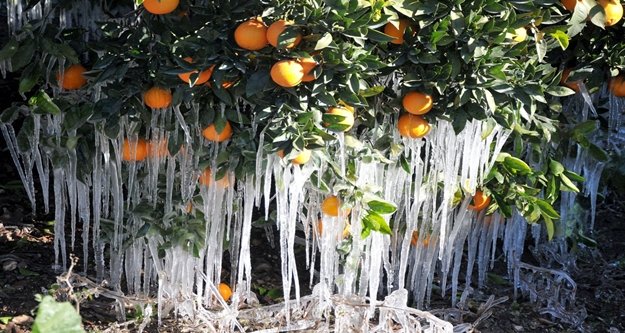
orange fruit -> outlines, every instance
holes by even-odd
[[[480,190],[476,190],[475,194],[473,197],[472,204],[470,204],[467,208],[476,211],[480,211],[486,208],[487,208],[490,203],[491,200],[490,196],[489,196]]]
[[[177,8],[179,4],[179,0],[144,0],[143,5],[146,10],[152,14],[158,15],[167,14],[173,12]]]
[[[195,85],[199,85],[204,83],[208,81],[210,78],[213,72],[215,65],[212,65],[210,68],[199,73],[194,84]],[[199,72],[196,69],[195,71],[183,73],[178,74],[179,78],[184,81],[184,82],[189,83],[191,79],[191,75]],[[184,60],[189,63],[193,63],[193,59],[190,57],[185,57]]]
[[[267,35],[267,28],[260,17],[241,23],[236,29],[234,35],[235,42],[241,48],[253,51],[259,50],[265,47],[268,43],[266,33]]]
[[[341,100],[339,100],[338,103],[339,105],[352,113],[354,113],[355,112],[355,108],[352,106],[348,104]]]
[[[331,123],[324,122],[323,126],[327,128],[332,131],[339,132],[344,132],[350,130],[353,126],[355,118],[353,112],[349,112],[351,111],[345,107],[342,106],[330,107],[326,113],[326,115],[339,116],[343,119],[333,119]]]
[[[307,82],[314,81],[315,77],[313,72],[314,68],[319,64],[311,57],[308,57],[304,58],[300,58],[296,60],[302,65],[302,66],[304,73],[304,75],[302,79],[302,82]]]
[[[384,33],[390,36],[395,38],[389,42],[391,43],[396,44],[402,44],[404,41],[404,35],[405,31],[408,26],[409,22],[407,19],[399,19],[399,27],[397,27],[390,22],[387,23],[384,28]]]
[[[277,48],[279,47],[279,37],[285,30],[287,26],[293,25],[294,21],[278,20],[269,26],[266,33],[267,41],[273,46]],[[301,41],[301,34],[297,33],[294,38],[292,42],[284,46],[284,48],[289,49],[296,47]]]
[[[304,148],[296,157],[291,160],[291,163],[295,165],[301,165],[307,163],[310,159],[311,155],[311,151],[307,149]],[[280,158],[284,158],[285,155],[283,150],[278,150],[277,154]]]
[[[75,90],[79,89],[87,83],[87,81],[83,74],[86,70],[82,65],[78,64],[74,64],[65,69],[62,73],[57,73],[56,78],[62,88],[66,90]]]
[[[623,16],[623,6],[620,2],[620,0],[597,0],[598,4],[602,7],[605,13],[605,26],[611,26],[615,24],[621,20]]]
[[[230,287],[226,284],[224,283],[220,283],[218,287],[219,292],[224,301],[229,301],[232,295],[232,291]]]
[[[625,97],[625,75],[621,75],[611,78],[609,86],[610,90],[614,96],[619,97]]]
[[[348,223],[347,222],[343,230],[341,237],[343,239],[348,238],[351,233],[351,225]],[[322,236],[323,232],[323,223],[322,219],[319,219],[317,225],[319,236]],[[338,241],[338,236],[337,239]]]
[[[418,243],[419,239],[419,234],[417,230],[415,230],[412,232],[411,239],[411,245],[414,247],[416,247]],[[430,235],[428,234],[423,240],[421,244],[422,245],[425,247],[428,247],[430,242]]]
[[[205,128],[202,133],[205,138],[210,141],[217,142],[222,142],[228,139],[232,136],[232,127],[227,119],[225,125],[221,131],[222,132],[217,132],[216,129],[215,124],[212,124]]]
[[[169,155],[168,146],[168,141],[169,140],[165,139],[164,140],[156,141],[151,141],[148,145],[148,156],[160,157],[164,157]]]
[[[152,87],[144,93],[143,99],[145,104],[152,109],[159,109],[166,108],[171,105],[172,100],[172,96],[169,90],[164,88],[156,87]]]
[[[562,5],[570,12],[573,12],[577,4],[577,0],[561,0]]]
[[[199,183],[204,186],[210,187],[213,183],[215,180],[213,174],[212,176],[212,171],[210,168],[206,168],[202,173],[199,178]],[[228,175],[225,175],[225,176],[218,180],[217,179],[217,184],[222,188],[227,188],[230,184]]]
[[[304,76],[304,68],[298,61],[294,60],[281,60],[274,64],[271,69],[270,74],[273,81],[280,86],[287,88],[294,87],[301,83]]]
[[[341,202],[338,197],[333,195],[326,197],[323,201],[321,205],[321,209],[324,214],[330,216],[334,217],[338,217],[341,205]],[[345,216],[349,215],[351,209],[344,209],[342,215]]]
[[[580,91],[579,82],[577,81],[573,82],[569,82],[568,79],[569,75],[572,70],[572,68],[567,68],[563,70],[560,82],[560,85],[563,85],[575,91],[575,92],[579,92]]]
[[[400,116],[397,125],[399,132],[402,137],[415,138],[421,138],[428,134],[431,129],[430,124],[424,119],[420,116],[408,113],[404,113],[404,114]]]
[[[402,100],[402,104],[405,110],[410,113],[417,115],[421,115],[425,114],[431,110],[433,105],[433,101],[431,96],[421,92],[413,91],[407,93]]]
[[[145,159],[148,155],[149,147],[146,141],[142,139],[138,139],[137,141],[129,141],[128,139],[124,139],[122,146],[122,159],[125,161],[141,161]]]

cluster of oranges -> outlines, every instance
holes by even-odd
[[[623,6],[619,0],[598,0],[597,3],[603,8],[605,15],[605,26],[613,26],[622,19],[623,15]],[[579,0],[561,0],[562,5],[570,12],[574,12],[575,9]]]

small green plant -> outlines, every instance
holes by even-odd
[[[74,307],[68,302],[57,302],[53,297],[36,295],[40,302],[32,329],[32,333],[53,333],[57,332],[72,333],[81,333],[85,332],[82,326],[82,321],[80,316]]]

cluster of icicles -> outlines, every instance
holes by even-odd
[[[183,132],[185,151],[174,156],[155,156],[143,162],[122,162],[121,153],[124,138],[136,139],[137,124],[122,118],[118,137],[111,138],[94,128],[92,172],[79,177],[77,152],[69,150],[64,163],[53,164],[52,152],[39,145],[41,136],[60,137],[64,115],[33,115],[34,136],[28,138],[30,151],[19,151],[15,131],[11,124],[0,124],[0,128],[32,205],[35,210],[35,169],[38,175],[45,211],[49,210],[50,178],[53,182],[55,218],[55,264],[62,269],[67,268],[67,251],[74,249],[77,225],[82,224],[83,270],[87,272],[88,263],[95,262],[96,278],[108,281],[112,288],[136,295],[158,294],[158,318],[174,311],[176,315],[211,318],[207,309],[220,305],[231,313],[222,321],[225,328],[235,328],[237,308],[253,298],[250,242],[253,214],[259,207],[268,218],[271,199],[275,201],[283,286],[285,299],[294,291],[295,302],[285,302],[286,312],[300,300],[300,282],[306,278],[298,275],[295,254],[296,243],[303,243],[306,249],[306,263],[319,317],[329,318],[334,309],[335,328],[353,328],[365,331],[376,312],[368,310],[364,319],[338,315],[341,307],[332,305],[331,295],[369,297],[371,305],[379,294],[389,294],[400,301],[392,306],[405,306],[407,289],[419,307],[427,306],[435,280],[453,303],[465,301],[471,292],[475,273],[478,288],[484,285],[487,270],[492,267],[499,238],[503,240],[503,248],[515,286],[531,292],[538,277],[529,282],[522,279],[522,271],[535,269],[521,262],[528,224],[519,214],[507,220],[498,215],[488,216],[468,210],[469,196],[456,206],[451,205],[459,185],[466,193],[475,193],[510,134],[497,125],[488,135],[483,136],[484,123],[473,119],[459,135],[446,121],[438,121],[425,140],[404,140],[404,154],[410,159],[409,173],[399,166],[356,161],[358,185],[378,188],[386,200],[396,203],[399,209],[392,217],[393,233],[389,236],[374,232],[366,239],[360,239],[362,208],[357,205],[346,220],[324,216],[323,233],[318,230],[319,207],[323,197],[311,182],[310,176],[316,172],[323,173],[325,166],[294,166],[269,153],[270,144],[265,144],[263,130],[256,131],[259,139],[255,172],[239,180],[228,174],[231,186],[198,187],[197,180],[201,172],[199,156],[208,154],[214,160],[225,145],[203,142],[197,124],[187,124],[177,105],[170,110],[154,111],[148,134],[148,139],[160,142],[170,135],[163,128],[173,128]],[[197,257],[177,246],[168,248],[160,258],[157,251],[164,241],[160,235],[151,233],[139,239],[132,238],[146,222],[131,212],[139,203],[150,203],[154,209],[164,209],[163,227],[171,226],[173,215],[186,213],[186,205],[174,206],[174,197],[190,203],[206,217],[205,242]],[[574,153],[566,166],[588,178],[585,192],[590,195],[594,210],[602,164],[593,161],[582,151]],[[72,11],[62,12],[60,20],[64,27],[78,26],[91,27],[87,40],[98,31],[93,25],[101,10],[97,2],[82,0]],[[30,20],[40,18],[51,11],[52,1],[43,0],[26,13],[24,1],[8,0],[9,33],[14,33]],[[216,286],[221,280],[223,238],[228,240],[231,265],[231,284],[235,290],[231,306],[219,300]],[[615,132],[622,127],[620,113],[624,105],[623,100],[609,97],[610,129]],[[351,250],[343,259],[336,249],[348,222],[352,239]],[[574,194],[567,194],[562,199],[561,210],[564,224],[574,204]],[[429,318],[430,331],[451,332],[450,324]],[[568,109],[583,108],[587,114],[590,97],[587,93]],[[339,135],[338,154],[344,168],[343,138]],[[540,225],[531,228],[537,243],[541,238]],[[56,61],[63,68],[63,60],[49,58],[51,71]],[[164,193],[158,192],[163,173],[166,184]],[[200,105],[188,105],[192,113],[200,113]],[[97,86],[91,97],[96,100],[102,97]],[[71,235],[65,235],[66,220],[71,224]],[[419,235],[415,246],[411,245],[412,235]],[[0,64],[3,75],[10,63]],[[549,309],[559,306],[558,302],[547,305]],[[462,261],[467,262],[461,279]],[[421,330],[418,322],[412,331]],[[464,290],[458,301],[458,290]]]

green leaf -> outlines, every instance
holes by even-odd
[[[315,46],[314,50],[319,50],[323,49],[327,47],[331,44],[333,40],[332,35],[328,32],[326,32],[323,36],[323,37],[318,40]]]
[[[30,63],[34,55],[36,46],[34,40],[28,40],[25,44],[21,45],[11,58],[12,69],[14,72],[17,71],[25,66]]]
[[[43,91],[39,91],[37,94],[29,99],[29,104],[32,106],[36,106],[38,107],[36,111],[37,113],[50,114],[57,115],[61,113],[60,108],[55,104],[47,93]]]
[[[385,88],[384,86],[378,85],[376,86],[375,86],[362,90],[359,91],[359,95],[366,98],[369,97],[375,96],[383,92]]]
[[[368,228],[375,231],[381,232],[381,233],[390,235],[392,232],[390,228],[383,217],[379,214],[375,212],[370,210],[363,218],[363,224]]]
[[[269,71],[265,69],[266,70],[260,70],[252,74],[247,81],[245,92],[246,96],[250,97],[262,91],[265,87],[269,86],[270,78]]]
[[[0,317],[0,323],[2,323],[6,325],[7,324],[11,321],[13,317],[7,316],[2,316],[4,317]]]
[[[562,181],[562,185],[569,189],[570,190],[577,193],[579,190],[577,186],[576,186],[564,173],[560,175],[560,180]]]
[[[549,241],[551,241],[553,237],[554,233],[554,225],[552,220],[548,218],[545,218],[544,220],[548,238]]]
[[[573,135],[582,135],[589,134],[595,131],[598,127],[598,122],[595,120],[589,120],[584,122],[583,122],[576,125],[573,129]]]
[[[19,47],[19,43],[16,39],[12,38],[0,51],[0,61],[3,61],[8,59],[12,57],[17,51]]]
[[[379,214],[391,214],[395,212],[397,208],[393,203],[386,201],[377,200],[373,200],[368,202],[367,203],[367,204],[371,210]]]
[[[590,155],[597,160],[605,162],[609,159],[609,157],[606,151],[600,147],[592,143],[591,143],[589,147],[588,148]]]
[[[509,156],[504,159],[504,163],[508,168],[521,174],[527,174],[532,172],[532,169],[522,160],[518,158],[511,156]]]
[[[585,180],[585,178],[576,173],[573,172],[568,170],[565,170],[564,173],[568,178],[574,181],[579,182],[584,182]]]
[[[68,302],[57,302],[50,296],[45,296],[39,305],[39,306],[35,320],[32,327],[32,333],[38,333],[61,332],[68,333],[81,333],[85,332],[82,327],[81,318],[72,305]]]
[[[567,32],[560,30],[558,30],[550,34],[550,36],[557,40],[561,48],[564,50],[568,48],[569,42],[569,36],[565,33]]]
[[[549,168],[552,174],[553,174],[556,176],[558,176],[564,172],[564,166],[559,162],[552,159],[550,159],[549,164]]]
[[[545,92],[550,95],[558,97],[562,97],[572,95],[576,93],[575,91],[567,87],[561,86],[553,86],[548,88]]]
[[[547,217],[551,219],[558,219],[561,217],[560,216],[554,208],[546,201],[542,199],[537,199],[536,202],[542,212],[543,217]]]

